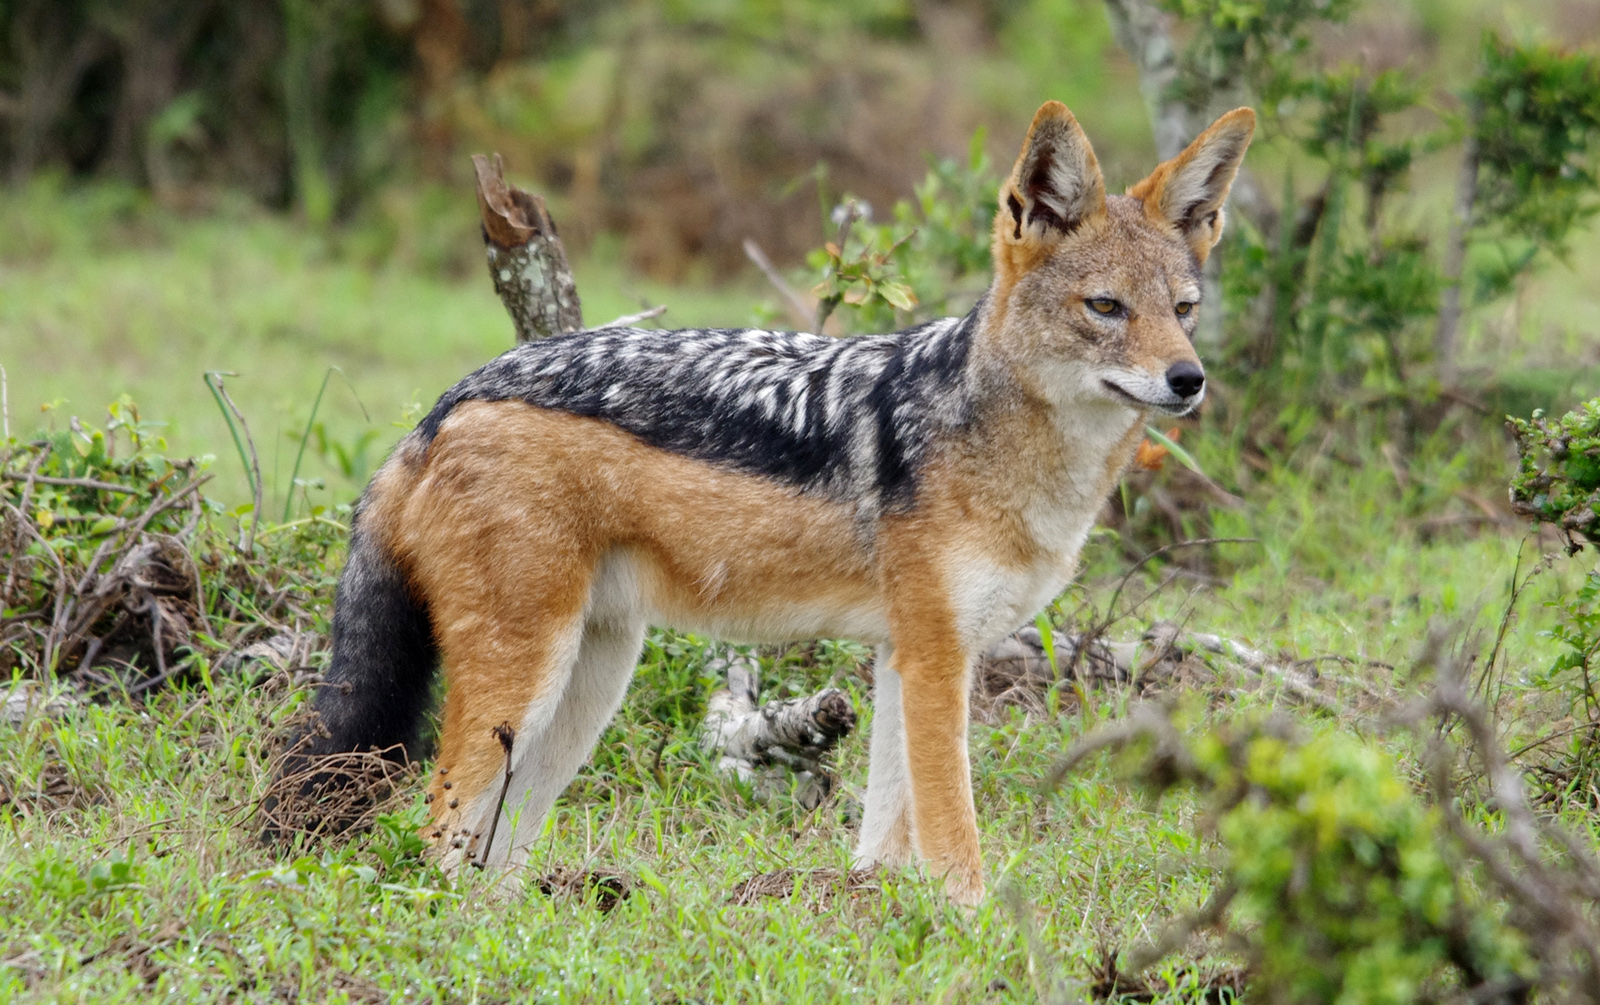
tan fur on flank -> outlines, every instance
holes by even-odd
[[[460,400],[428,439],[414,433],[388,461],[366,494],[359,526],[394,563],[426,610],[449,679],[442,743],[430,794],[446,868],[472,861],[498,866],[522,862],[552,802],[584,760],[622,697],[647,623],[750,642],[846,636],[880,647],[871,763],[858,856],[863,863],[922,860],[961,904],[976,903],[985,891],[966,741],[968,678],[974,657],[1029,619],[1067,584],[1096,515],[1132,454],[1153,409],[1181,415],[1200,400],[1203,376],[1190,341],[1200,290],[1198,267],[1221,232],[1222,203],[1249,138],[1254,114],[1237,109],[1123,196],[1108,196],[1090,143],[1066,107],[1052,101],[1038,111],[1015,167],[1000,191],[993,239],[995,282],[978,312],[960,377],[972,411],[921,446],[913,497],[903,505],[795,484],[655,446],[605,420],[510,400]],[[492,848],[484,848],[497,806],[506,758],[493,730],[504,722],[516,730],[513,780]]]

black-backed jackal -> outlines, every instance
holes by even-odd
[[[975,657],[1027,621],[1067,584],[1093,520],[1135,448],[1150,413],[1185,414],[1203,398],[1205,377],[1191,343],[1201,292],[1200,267],[1223,230],[1223,203],[1255,127],[1251,110],[1235,109],[1123,196],[1108,196],[1091,145],[1066,107],[1051,101],[1039,110],[1000,198],[993,231],[994,283],[970,313],[885,336],[842,339],[764,330],[595,330],[518,346],[466,378],[402,441],[363,494],[335,604],[333,666],[315,702],[324,728],[310,755],[412,742],[440,659],[449,679],[431,803],[445,868],[522,863],[552,803],[579,769],[622,699],[650,623],[756,643],[845,636],[878,646],[869,776],[858,860],[897,865],[920,857],[957,902],[976,903],[985,890],[966,745],[969,671]],[[515,728],[511,782],[493,839],[506,757],[494,729],[503,722]]]

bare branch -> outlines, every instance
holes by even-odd
[[[630,327],[644,321],[658,317],[666,313],[667,308],[664,304],[640,312],[623,315],[608,322],[587,330],[594,331],[612,328]]]
[[[816,306],[814,302],[791,287],[757,243],[751,239],[746,239],[743,243],[744,252],[751,262],[756,265],[781,296],[790,321],[799,331],[809,331],[815,319]]]

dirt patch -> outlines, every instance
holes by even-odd
[[[839,894],[878,893],[881,889],[878,870],[862,869],[843,870],[830,868],[803,870],[787,868],[755,875],[733,887],[727,901],[737,906],[746,906],[766,898],[797,896],[817,908],[823,907]]]
[[[537,887],[547,896],[585,898],[592,896],[595,908],[602,913],[607,913],[630,896],[636,884],[624,874],[608,870],[557,869],[537,880]]]

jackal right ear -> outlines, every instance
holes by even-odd
[[[1073,232],[1085,222],[1106,213],[1105,183],[1090,142],[1070,111],[1060,102],[1048,101],[1036,113],[1021,153],[1008,180],[1001,186],[996,235],[1012,242],[1056,238]]]

